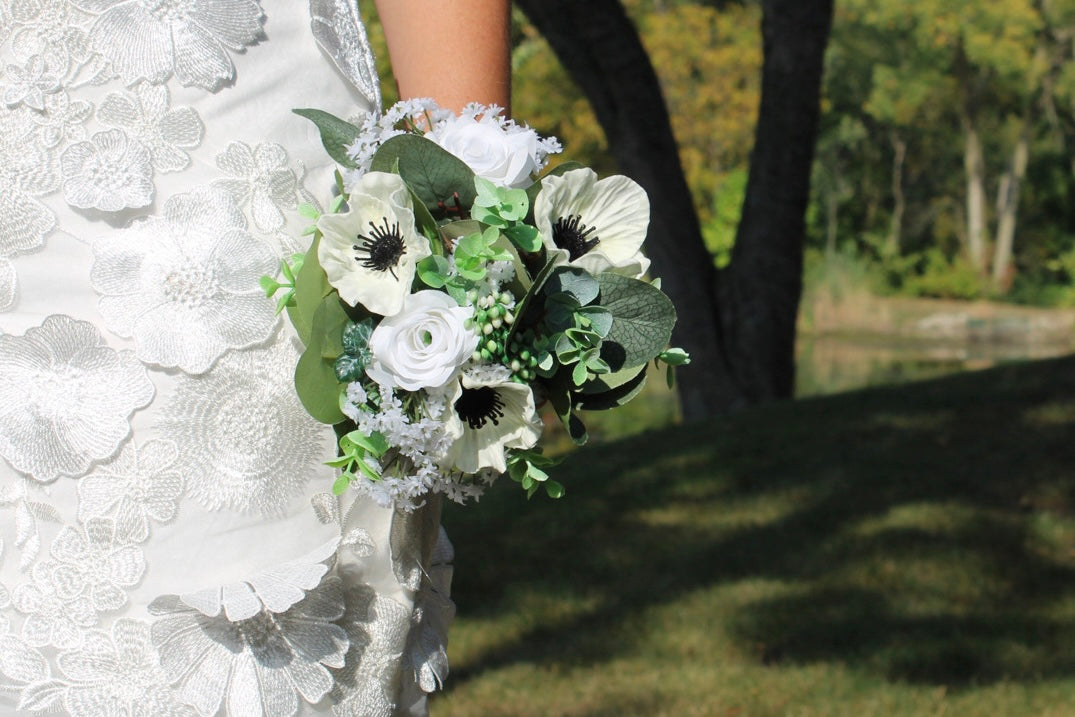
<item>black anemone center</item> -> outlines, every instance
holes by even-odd
[[[372,221],[368,222],[371,228],[369,236],[359,234],[357,238],[360,243],[353,244],[353,248],[356,253],[355,258],[365,268],[381,271],[388,271],[398,280],[395,270],[401,256],[407,252],[400,231],[400,226],[398,222],[390,225],[387,218],[382,218],[382,226],[378,226]]]
[[[570,260],[575,260],[593,249],[600,241],[598,237],[590,235],[595,231],[595,227],[588,227],[581,223],[581,214],[558,218],[553,227],[553,240],[557,247],[568,251]]]
[[[489,420],[495,425],[499,425],[499,421],[504,415],[504,404],[496,390],[489,387],[481,387],[477,388],[464,388],[460,397],[454,404],[454,408],[460,419],[465,420],[471,429],[476,430],[483,428]]]

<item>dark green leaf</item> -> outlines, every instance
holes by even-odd
[[[343,354],[336,358],[334,365],[334,372],[339,382],[344,383],[348,383],[359,380],[364,374],[365,366],[365,362],[362,357],[352,354]]]
[[[464,162],[443,149],[434,142],[418,135],[406,134],[388,139],[377,151],[371,163],[371,171],[397,171],[434,217],[445,216],[445,209],[460,205],[464,207],[472,206],[476,194],[473,181],[474,173]],[[458,203],[454,197],[455,192],[459,195]]]
[[[671,301],[663,293],[646,282],[610,273],[603,273],[597,279],[601,289],[600,302],[613,316],[612,326],[605,338],[602,355],[614,371],[644,364],[656,357],[667,346],[677,316]]]
[[[584,270],[572,267],[559,267],[549,278],[544,290],[547,294],[566,293],[574,297],[580,306],[584,306],[596,299],[601,289],[597,280],[590,274]]]
[[[644,385],[647,377],[644,365],[634,376],[621,383],[619,381],[625,371],[618,374],[608,374],[600,376],[586,383],[583,387],[583,392],[574,393],[572,396],[575,407],[581,410],[606,410],[620,406],[631,400],[640,392]],[[597,392],[597,388],[602,385],[603,380],[612,378],[616,385],[602,392]]]
[[[347,148],[352,145],[360,133],[359,128],[354,125],[331,114],[317,109],[293,109],[294,113],[310,120],[316,125],[320,133],[322,142],[330,157],[340,165],[350,168],[354,168],[355,164],[347,154]]]

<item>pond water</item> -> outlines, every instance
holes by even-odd
[[[1067,343],[908,340],[880,337],[824,335],[826,336],[801,336],[797,345],[797,397],[829,394],[872,386],[901,383],[932,378],[963,371],[987,368],[1003,363],[1049,358],[1070,353],[1075,349]]]

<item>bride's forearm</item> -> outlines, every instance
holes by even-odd
[[[458,111],[465,104],[472,101],[510,107],[510,2],[506,0],[375,0],[388,43],[389,51],[401,98],[432,97],[442,106]]]

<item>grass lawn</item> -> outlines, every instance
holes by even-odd
[[[1075,715],[1075,357],[1012,366],[909,385],[765,406],[720,422],[644,433],[572,454],[557,472],[569,492],[559,503],[537,497],[528,503],[515,483],[502,479],[476,507],[446,509],[444,521],[457,549],[454,597],[460,609],[451,636],[452,673],[446,691],[432,700],[433,717],[805,716],[940,715],[964,716]]]

